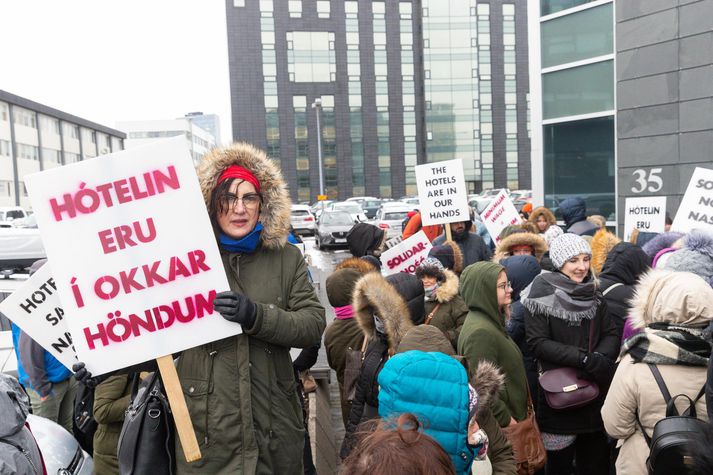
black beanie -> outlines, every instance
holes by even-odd
[[[397,291],[405,301],[409,311],[411,321],[416,325],[422,324],[425,320],[425,292],[421,280],[414,275],[402,272],[387,276],[386,279]]]
[[[340,307],[350,305],[352,300],[352,293],[355,287],[356,283],[363,274],[352,268],[344,268],[336,271],[329,276],[326,280],[326,291],[329,302],[333,307]]]
[[[432,257],[440,261],[443,266],[447,269],[453,269],[455,262],[455,258],[453,249],[447,245],[441,245],[439,246],[434,246],[429,252],[428,257]]]
[[[370,252],[375,250],[380,244],[384,235],[384,230],[374,225],[366,223],[358,223],[352,227],[347,236],[347,243],[351,254],[356,257],[362,257]]]

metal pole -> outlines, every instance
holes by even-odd
[[[319,178],[319,183],[320,195],[324,195],[324,186],[322,164],[321,134],[320,116],[321,106],[321,99],[318,97],[312,105],[316,112],[317,126],[317,150],[318,156]]]

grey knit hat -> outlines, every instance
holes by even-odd
[[[549,252],[552,263],[556,269],[560,269],[564,266],[565,262],[571,258],[580,254],[585,254],[592,255],[591,248],[584,238],[578,235],[570,233],[566,233],[551,241]]]
[[[713,287],[713,233],[705,230],[697,229],[691,231],[683,240],[683,248],[672,253],[664,263],[663,268],[676,271],[684,271],[691,272],[700,276]]]
[[[416,276],[420,279],[426,276],[436,277],[439,282],[445,280],[445,269],[442,263],[437,259],[433,257],[427,257],[424,261],[420,263],[415,272]]]
[[[552,241],[563,234],[563,230],[559,226],[555,224],[550,226],[545,232],[543,236],[549,247]]]

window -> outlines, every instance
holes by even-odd
[[[551,14],[577,6],[592,2],[597,0],[540,0],[541,16],[545,16]]]
[[[5,103],[0,103],[0,121],[8,121],[8,105]]]
[[[335,35],[331,32],[317,32],[296,31],[287,33],[288,49],[288,71],[291,82],[330,82],[335,79],[336,69],[336,62],[334,48]]]
[[[613,4],[610,3],[547,21],[541,24],[541,49],[542,67],[544,68],[613,53]]]
[[[34,112],[24,109],[18,107],[14,107],[13,110],[14,122],[16,124],[32,128],[37,128],[36,120],[36,116]]]
[[[346,1],[345,4],[345,8],[346,18],[350,19],[357,18],[358,12],[358,2],[356,1]]]
[[[43,160],[46,163],[50,162],[53,163],[57,163],[57,164],[61,163],[61,155],[60,151],[53,149],[46,148],[42,148],[42,152]]]
[[[39,154],[38,147],[20,143],[16,143],[17,148],[18,158],[33,160],[38,161],[39,159]]]
[[[233,0],[233,3],[234,7],[244,7],[245,5],[245,0]]]
[[[316,2],[318,18],[330,18],[330,1],[328,0],[317,0],[317,2]]]
[[[10,157],[11,155],[11,145],[9,141],[0,139],[0,156],[5,156]]]
[[[614,79],[613,62],[611,60],[545,74],[543,76],[542,88],[543,92],[543,118],[546,119],[605,111],[614,109]]]
[[[302,0],[289,0],[288,2],[289,16],[292,18],[300,18],[302,14]]]

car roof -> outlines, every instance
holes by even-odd
[[[292,206],[292,210],[305,210],[309,211],[311,207],[308,205],[293,204]]]

